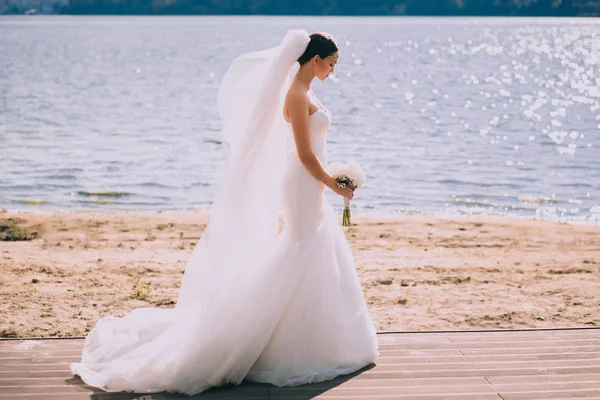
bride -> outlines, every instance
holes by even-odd
[[[86,337],[80,362],[70,364],[71,371],[88,384],[110,392],[129,391],[145,393],[167,391],[192,395],[213,387],[246,380],[288,386],[319,382],[356,371],[373,362],[378,355],[376,333],[363,296],[352,255],[342,229],[324,194],[325,186],[345,197],[352,198],[353,189],[337,187],[334,179],[327,174],[327,136],[331,115],[310,90],[312,79],[325,80],[334,69],[339,57],[338,47],[330,36],[319,33],[309,35],[304,29],[287,32],[279,46],[267,50],[243,54],[232,63],[219,88],[218,103],[223,123],[222,134],[229,145],[229,161],[223,173],[218,193],[210,212],[210,222],[187,263],[175,309],[137,308],[122,317],[108,316],[100,319]],[[291,82],[289,78],[297,61],[300,65]],[[279,211],[283,214],[284,227],[280,230]]]

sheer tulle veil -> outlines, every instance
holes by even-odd
[[[85,339],[81,362],[70,364],[71,371],[81,376],[86,383],[110,392],[125,391],[147,392],[176,391],[189,394],[199,393],[209,387],[241,382],[258,358],[277,322],[273,316],[280,315],[286,305],[271,301],[275,291],[285,291],[290,278],[282,275],[274,286],[268,260],[278,238],[280,195],[289,129],[283,118],[283,103],[294,64],[307,47],[310,38],[305,30],[292,30],[287,32],[280,45],[267,50],[243,54],[234,60],[223,79],[218,94],[218,104],[223,123],[222,134],[230,149],[230,158],[221,174],[222,180],[210,212],[209,224],[187,262],[176,307],[168,309],[146,307],[133,310],[121,318],[109,316],[100,319]]]
[[[219,190],[210,212],[210,223],[204,235],[204,242],[197,246],[192,257],[205,257],[205,248],[210,244],[210,256],[214,258],[205,263],[190,263],[183,280],[178,305],[188,305],[200,294],[204,302],[205,293],[197,292],[198,279],[187,276],[197,273],[206,273],[205,269],[215,270],[216,275],[202,281],[220,284],[211,286],[219,292],[223,284],[234,285],[242,279],[244,273],[257,273],[253,268],[272,247],[279,228],[280,190],[285,161],[289,127],[283,118],[283,101],[289,85],[292,68],[307,46],[310,38],[306,30],[292,30],[287,32],[280,45],[271,49],[243,54],[234,60],[221,82],[218,94],[218,105],[222,120],[222,135],[230,148],[230,159],[222,176]]]

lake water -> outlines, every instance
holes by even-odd
[[[128,17],[0,16],[0,206],[12,210],[93,209],[166,210],[209,205],[215,193],[218,168],[224,160],[216,98],[218,84],[230,62],[242,52],[276,46],[288,28],[332,32],[342,50],[335,76],[323,83],[315,79],[314,90],[333,115],[328,144],[330,162],[356,159],[367,173],[367,186],[356,194],[353,204],[359,212],[382,214],[409,211],[504,214],[509,216],[599,223],[600,212],[600,19],[317,17]],[[328,192],[332,204],[341,207],[340,197]]]

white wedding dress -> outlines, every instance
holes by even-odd
[[[324,185],[313,177],[299,160],[296,150],[293,146],[287,156],[287,164],[282,191],[285,226],[279,237],[276,255],[272,261],[277,274],[293,276],[294,282],[283,300],[287,305],[278,319],[277,325],[260,357],[249,372],[248,380],[271,383],[279,386],[318,382],[353,372],[373,362],[378,355],[376,332],[365,302],[352,255],[342,228],[324,194]],[[323,166],[327,165],[326,137],[330,121],[329,112],[319,108],[310,118],[311,140],[312,148]]]
[[[176,308],[138,308],[122,317],[108,316],[101,319],[86,337],[81,362],[71,363],[71,371],[88,384],[111,392],[128,391],[143,393],[167,391],[194,394],[229,383],[238,384],[244,380],[287,386],[319,382],[356,371],[372,363],[378,355],[376,332],[365,302],[351,252],[342,228],[324,194],[324,185],[315,179],[301,163],[293,146],[291,126],[284,122],[278,129],[292,146],[285,157],[278,197],[282,200],[284,226],[280,233],[262,241],[261,226],[242,224],[236,229],[230,229],[229,213],[249,218],[257,217],[250,212],[261,204],[249,204],[260,192],[250,191],[243,201],[250,211],[244,212],[223,206],[235,197],[222,195],[211,211],[211,221],[187,263]],[[327,165],[326,139],[331,117],[328,111],[320,109],[309,117],[312,148],[323,166]],[[253,248],[248,248],[239,237],[245,237]],[[264,163],[265,157],[253,159],[257,163]],[[254,230],[261,237],[252,237]]]

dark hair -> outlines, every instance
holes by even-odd
[[[312,59],[315,55],[319,55],[320,58],[325,58],[338,51],[339,49],[337,45],[331,36],[324,33],[318,32],[310,35],[310,40],[304,53],[300,57],[297,61],[302,65]]]

